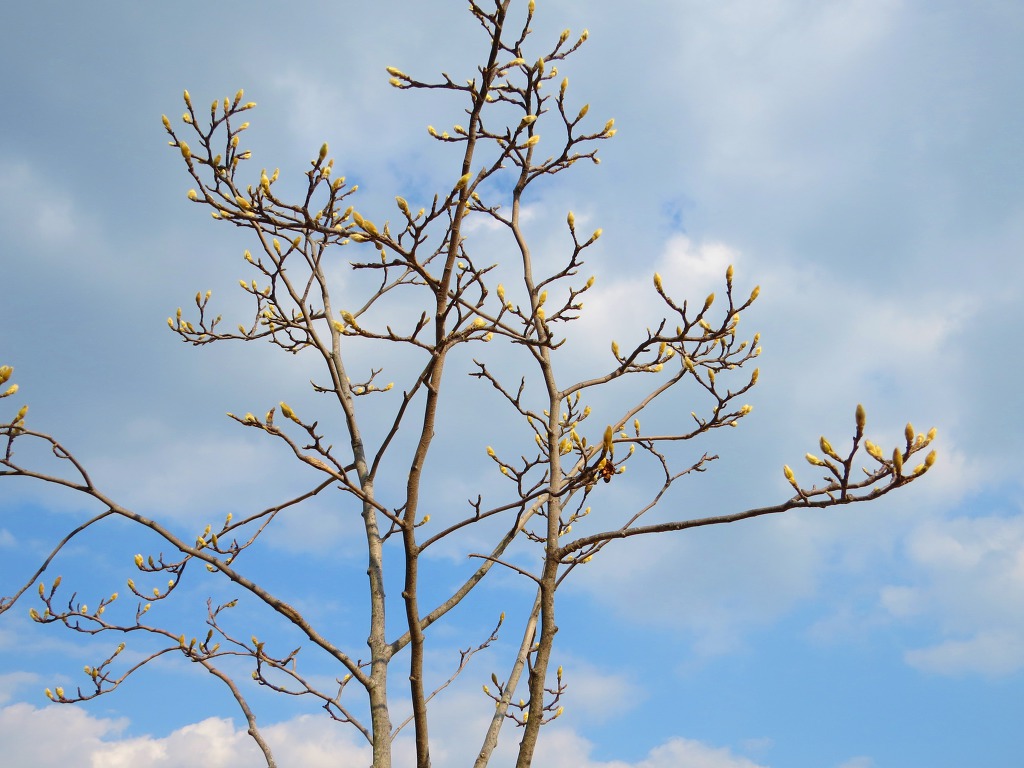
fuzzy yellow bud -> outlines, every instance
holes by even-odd
[[[760,286],[755,286],[751,293],[748,301],[752,302],[757,298],[760,292]]]
[[[294,421],[297,420],[294,412],[285,402],[281,401],[279,404],[282,413],[285,417]]]
[[[467,186],[470,181],[472,177],[472,173],[467,173],[460,177],[455,186],[455,190],[461,190]]]
[[[611,455],[614,449],[613,439],[614,435],[613,427],[609,425],[606,429],[603,438],[603,450]]]
[[[481,328],[487,324],[487,320],[483,318],[479,317],[473,321],[473,326],[477,328]]]
[[[759,369],[755,368],[752,374],[751,379],[751,384],[755,384],[757,381],[759,377]]]
[[[319,161],[323,161],[326,157],[329,150],[328,145],[325,141],[322,145],[319,152]]]
[[[932,449],[926,457],[924,465],[929,468],[936,462],[937,458],[937,451],[933,450]]]
[[[540,140],[540,136],[537,134],[529,137],[525,143],[525,147],[532,147],[536,145]]]
[[[706,299],[702,311],[708,310],[712,305],[715,299],[715,294],[711,292]]]
[[[613,340],[611,343],[611,350],[616,358],[620,358],[619,346],[617,342]]]
[[[55,691],[57,698],[62,699],[64,698],[64,689],[61,687],[56,687]]]
[[[862,404],[858,404],[855,415],[856,420],[856,424],[859,430],[863,430],[866,424],[866,412]]]
[[[927,438],[929,442],[934,440],[937,435],[937,429],[932,427],[927,434]]]
[[[135,554],[134,561],[137,567],[141,569],[143,565],[144,559],[141,554]]]
[[[900,452],[899,448],[895,448],[893,452],[893,459],[892,457],[894,472],[898,477],[902,473],[903,461],[902,453]]]
[[[733,265],[729,265],[726,274],[726,278],[727,282],[732,282],[734,274],[734,269]]]
[[[905,437],[908,443],[911,444],[914,442],[915,436],[915,432],[912,424],[908,422],[905,428]]]
[[[831,457],[837,460],[841,460],[834,450],[829,441],[823,436],[821,436],[819,442],[822,451]]]
[[[783,469],[785,478],[791,483],[795,485],[795,478],[794,474],[792,470],[788,465],[784,465]]]
[[[805,454],[805,458],[810,464],[818,466],[825,466],[826,464],[823,460],[814,455],[810,453]]]
[[[653,280],[655,288],[661,293],[663,289],[662,279],[659,273],[655,272],[653,276]]]

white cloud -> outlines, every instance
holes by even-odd
[[[907,663],[925,671],[950,675],[971,674],[1002,676],[1024,668],[1024,619],[1018,607],[1024,603],[1024,517],[961,517],[946,521],[921,523],[909,536],[906,547],[912,574],[909,585],[887,585],[880,593],[881,607],[894,618],[936,625],[944,639],[933,645],[909,650],[905,656]]]
[[[35,683],[39,680],[39,676],[35,673],[19,671],[5,674],[0,674],[0,704],[4,704],[11,700],[16,690],[26,685]],[[0,648],[4,645],[0,640]]]
[[[7,764],[37,768],[62,768],[66,765],[90,765],[96,768],[129,768],[143,764],[155,768],[254,768],[262,764],[262,755],[245,730],[226,718],[211,718],[177,729],[165,737],[148,736],[121,737],[128,725],[127,719],[110,719],[92,716],[83,707],[49,706],[38,710],[24,703],[0,708],[0,734]],[[694,740],[675,737],[650,751],[646,757],[635,763],[590,759],[591,743],[569,728],[551,727],[543,731],[537,762],[548,768],[758,768],[758,764],[725,748],[713,747]],[[339,765],[367,765],[371,758],[369,746],[356,738],[355,731],[321,716],[303,716],[261,728],[278,764],[308,768],[333,768]],[[455,768],[466,764],[478,747],[480,734],[467,728],[486,722],[486,717],[441,720],[440,733],[432,745],[433,763],[440,768]],[[492,763],[503,766],[513,753],[518,739],[507,732]],[[396,765],[413,758],[407,738],[395,744]]]
[[[604,550],[596,566],[570,587],[584,591],[614,616],[640,627],[667,627],[687,633],[697,660],[734,652],[743,645],[743,636],[750,628],[769,624],[815,593],[821,568],[827,554],[827,530],[796,514],[748,522],[744,525],[697,529],[679,534],[635,539]]]
[[[672,311],[656,294],[652,281],[655,270],[661,274],[666,291],[679,304],[688,299],[693,303],[701,303],[709,293],[722,290],[728,266],[742,261],[741,254],[721,241],[696,242],[682,235],[674,235],[664,243],[659,257],[646,273],[636,274],[635,270],[628,276],[598,281],[583,297],[585,308],[580,321],[571,328],[570,334],[576,344],[587,344],[594,351],[605,351],[613,338],[625,345],[640,335],[647,324],[653,327],[659,318],[667,316]],[[677,324],[670,319],[672,329]],[[623,311],[628,307],[634,308],[629,312]]]
[[[863,756],[858,756],[846,761],[836,768],[873,768],[875,764],[874,760],[869,757]]]
[[[21,233],[36,244],[36,248],[57,258],[60,254],[59,248],[76,245],[75,238],[89,231],[86,219],[79,214],[73,201],[62,186],[50,182],[40,173],[26,162],[5,157],[0,160],[0,209],[5,231],[13,233]]]
[[[989,677],[1003,677],[1014,673],[1024,667],[1024,632],[1005,630],[1001,631],[979,631],[966,640],[949,640],[933,646],[907,651],[904,657],[908,664],[923,671],[948,675],[979,674]]]
[[[758,764],[748,759],[736,755],[729,749],[712,747],[697,741],[679,738],[673,738],[666,743],[651,750],[647,757],[635,764],[619,762],[607,763],[590,762],[582,764],[590,768],[630,768],[630,764],[634,768],[758,768]],[[566,762],[558,765],[568,768],[574,763]]]
[[[101,745],[91,754],[91,764],[97,768],[133,768],[142,764],[159,768],[182,766],[212,768],[227,768],[240,765],[261,765],[256,746],[243,728],[236,729],[230,719],[210,718],[176,730],[163,739],[146,736],[126,739]],[[317,762],[300,762],[289,764],[317,766]]]
[[[127,725],[127,719],[110,719],[93,717],[80,707],[49,706],[40,710],[26,704],[16,704],[0,709],[0,741],[4,746],[4,759],[7,764],[15,766],[32,766],[36,768],[63,768],[68,765],[97,765],[92,757],[104,746],[103,737],[117,737]]]
[[[564,663],[564,679],[568,686],[563,701],[566,711],[567,722],[577,722],[589,724],[605,722],[611,719],[621,717],[625,712],[635,709],[644,698],[644,692],[634,679],[623,673],[605,671],[570,654]]]

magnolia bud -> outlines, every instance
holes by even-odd
[[[829,441],[823,436],[822,436],[819,441],[821,449],[827,454],[833,458],[837,460],[841,460],[834,450]]]

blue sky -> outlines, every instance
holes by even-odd
[[[781,464],[799,465],[821,436],[847,441],[857,402],[865,403],[871,439],[893,445],[907,423],[939,429],[939,462],[924,480],[875,504],[784,516],[611,546],[564,593],[556,656],[567,672],[566,714],[545,735],[538,766],[598,768],[859,768],[1017,765],[1023,746],[1019,703],[1024,695],[1024,449],[1018,354],[1024,274],[1024,7],[1017,2],[736,0],[676,3],[539,0],[534,38],[539,52],[565,28],[590,30],[589,43],[565,67],[576,103],[590,102],[596,126],[614,116],[619,134],[601,146],[602,165],[559,176],[531,205],[535,242],[554,247],[570,208],[581,225],[605,230],[588,263],[598,277],[574,362],[580,366],[649,323],[650,273],[699,302],[734,263],[738,287],[763,289],[742,325],[762,333],[761,375],[748,420],[708,444],[722,459],[667,499],[661,514],[682,517],[738,511],[787,499]],[[160,126],[160,114],[180,115],[183,87],[201,104],[242,89],[258,104],[248,133],[255,164],[297,176],[326,140],[340,172],[360,186],[360,210],[391,215],[394,194],[424,200],[457,177],[457,159],[425,133],[464,119],[453,99],[389,89],[384,67],[469,77],[485,43],[461,3],[299,3],[275,5],[178,3],[23,4],[5,14],[0,121],[0,364],[13,365],[20,392],[4,408],[30,403],[31,426],[58,435],[113,497],[188,534],[227,513],[261,508],[305,487],[312,477],[222,414],[262,411],[281,400],[317,407],[307,388],[313,365],[249,345],[190,349],[166,330],[165,318],[207,288],[230,325],[245,321],[243,232],[217,224],[184,197],[191,184]],[[0,738],[11,765],[259,765],[239,715],[209,675],[168,660],[122,690],[81,707],[51,707],[41,691],[85,682],[80,670],[115,644],[32,624],[27,602],[0,618]],[[365,640],[358,603],[344,588],[306,590],[309,583],[363,583],[357,527],[317,499],[260,553],[271,580],[358,650]],[[54,488],[4,479],[0,496],[0,593],[93,508]],[[298,703],[255,694],[253,702],[283,765],[366,764],[357,736]],[[460,382],[446,412],[443,445],[465,452],[439,472],[432,503],[458,506],[479,486],[484,445],[510,440],[499,420],[486,431],[473,382]],[[505,667],[512,635],[475,660],[440,705],[435,766],[462,766],[478,747],[487,707],[478,686]],[[159,544],[113,525],[70,549],[52,569],[89,599],[124,587],[134,553]],[[529,591],[512,576],[500,576],[435,634],[428,668],[442,680],[463,647],[482,641],[499,606],[513,621],[528,609]],[[196,581],[167,622],[201,624],[204,598],[222,587]],[[454,546],[430,561],[440,593],[469,565]],[[642,491],[628,473],[614,483],[624,499]]]

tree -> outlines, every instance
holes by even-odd
[[[393,736],[411,721],[419,766],[429,766],[429,704],[473,656],[506,631],[503,614],[464,655],[450,679],[428,684],[423,663],[431,630],[498,568],[519,574],[536,588],[526,623],[517,629],[518,652],[484,689],[496,711],[482,742],[477,765],[488,765],[504,723],[522,728],[517,766],[531,765],[541,725],[559,716],[565,685],[560,668],[552,670],[559,586],[615,540],[732,522],[802,508],[822,508],[873,499],[920,477],[935,461],[934,450],[913,470],[909,460],[934,440],[907,425],[904,443],[887,453],[865,438],[865,410],[857,406],[850,449],[838,450],[822,437],[819,455],[805,456],[825,477],[809,487],[783,468],[794,495],[776,504],[717,516],[649,523],[645,517],[677,481],[708,469],[716,457],[706,451],[687,462],[678,447],[741,421],[751,410],[741,399],[757,382],[757,371],[741,371],[760,353],[759,338],[739,339],[738,319],[756,301],[758,290],[735,292],[732,267],[724,274],[724,293],[680,302],[655,273],[652,292],[665,314],[639,339],[612,346],[598,373],[576,379],[564,360],[589,287],[584,258],[602,232],[580,233],[570,211],[561,253],[534,253],[521,209],[537,186],[581,161],[598,162],[596,144],[615,135],[614,121],[591,125],[587,105],[572,106],[559,66],[587,40],[566,32],[540,57],[528,47],[533,1],[519,24],[510,15],[511,0],[495,0],[493,7],[469,6],[488,39],[487,59],[468,81],[447,76],[429,82],[389,67],[392,87],[446,91],[465,101],[464,124],[430,135],[461,155],[459,166],[423,207],[397,196],[391,215],[356,210],[356,188],[337,175],[326,143],[311,162],[298,200],[277,193],[278,172],[246,175],[241,140],[252,105],[240,92],[200,111],[186,90],[183,129],[164,117],[164,126],[195,185],[188,196],[219,220],[247,230],[252,250],[244,253],[255,278],[240,284],[254,305],[251,321],[227,332],[211,308],[209,292],[196,294],[195,311],[169,318],[170,329],[190,345],[263,340],[290,353],[315,356],[323,367],[313,388],[337,409],[338,427],[324,413],[306,414],[282,402],[259,415],[231,416],[241,427],[262,432],[320,477],[302,494],[244,517],[183,534],[116,502],[94,484],[87,470],[55,437],[29,429],[24,404],[0,429],[6,443],[0,475],[30,477],[76,490],[96,500],[102,510],[67,534],[43,563],[0,602],[4,612],[37,584],[41,606],[29,609],[35,621],[126,640],[85,670],[86,682],[76,691],[47,691],[53,701],[76,702],[111,692],[149,662],[169,654],[204,667],[234,695],[269,766],[275,763],[235,669],[243,658],[260,686],[314,700],[335,719],[357,728],[372,746],[374,766],[390,767]],[[272,588],[251,554],[260,538],[273,535],[280,512],[320,494],[333,493],[346,513],[359,514],[365,534],[368,661],[360,659],[351,638],[335,638]],[[482,391],[519,418],[517,435],[497,435],[484,423],[478,435],[458,437],[467,451],[485,449],[506,491],[478,495],[461,515],[439,514],[426,493],[444,423],[437,418],[454,369],[468,361]],[[61,578],[39,581],[64,545],[109,517],[125,518],[163,538],[168,552],[134,557],[140,581],[127,580],[137,608],[123,610],[115,594],[88,605],[60,590]],[[149,613],[197,568],[231,584],[238,597],[207,606],[205,639],[151,619]],[[261,602],[335,664],[338,683],[327,690],[307,672],[301,651],[270,647],[230,617],[239,599]],[[443,541],[452,543],[477,565],[468,579],[442,599],[429,603],[423,587],[438,578],[423,554]],[[629,467],[650,481],[633,507],[619,510],[602,491]],[[690,417],[643,427],[654,405],[682,394],[684,386],[698,402]],[[469,222],[481,220],[505,233],[511,256],[502,260],[476,250]],[[620,383],[631,385],[613,418],[596,423],[587,400]],[[68,471],[54,475],[22,459],[21,446],[34,441],[47,445]],[[391,663],[408,667],[410,718],[394,710]],[[140,634],[153,643],[142,661],[125,666],[118,656]],[[501,533],[484,553],[464,542],[467,532],[496,529]],[[339,274],[347,261],[346,284],[367,288],[357,303],[341,305]],[[384,362],[399,359],[397,384],[384,384]],[[393,570],[403,585],[400,595],[386,594],[384,581]],[[402,631],[391,632],[384,619],[401,615]],[[859,471],[863,447],[870,468]],[[13,373],[0,367],[0,384]]]

